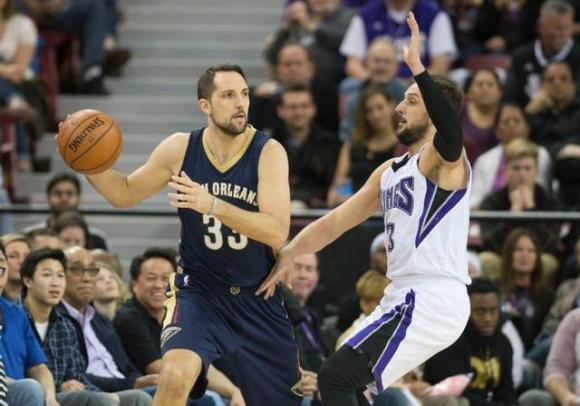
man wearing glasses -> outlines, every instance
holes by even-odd
[[[129,405],[140,406],[150,404],[151,399],[145,400],[143,391],[133,390],[152,386],[157,383],[158,375],[142,375],[129,360],[126,354],[110,320],[105,316],[97,312],[90,303],[95,298],[96,278],[99,271],[95,264],[94,260],[86,249],[79,247],[71,247],[65,250],[67,268],[65,273],[66,277],[66,286],[63,300],[57,307],[60,312],[72,320],[77,328],[81,349],[87,361],[86,375],[89,380],[105,392],[115,392],[120,400],[120,406]]]

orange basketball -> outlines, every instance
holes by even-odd
[[[122,149],[122,140],[121,133],[115,121],[108,114],[95,110],[86,109],[78,111],[68,116],[61,126],[57,137],[58,151],[67,165],[75,171],[85,174],[94,174],[102,172],[112,167],[116,161]]]

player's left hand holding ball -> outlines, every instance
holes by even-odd
[[[191,180],[183,170],[179,175],[173,175],[170,182],[168,182],[168,186],[175,190],[178,193],[167,193],[172,207],[179,208],[188,208],[196,211],[200,213],[205,214],[210,211],[214,197],[210,194],[199,184]]]

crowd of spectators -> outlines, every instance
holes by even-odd
[[[473,168],[472,208],[517,213],[558,210],[576,211],[580,206],[580,27],[577,2],[548,0],[288,0],[279,27],[265,45],[264,54],[272,77],[251,87],[250,123],[279,141],[288,153],[293,207],[329,208],[340,204],[359,189],[379,163],[406,152],[395,135],[396,108],[412,78],[400,57],[410,35],[404,16],[413,10],[423,34],[423,62],[431,72],[447,74],[465,88],[466,99],[459,114],[466,152]],[[81,184],[74,174],[57,174],[47,183],[46,196],[50,212],[46,220],[17,231],[4,221],[0,259],[0,305],[6,330],[0,337],[0,402],[3,382],[7,384],[9,400],[19,404],[144,405],[151,403],[161,364],[160,346],[166,286],[177,269],[175,251],[150,247],[134,258],[125,274],[105,233],[89,225],[81,213]],[[522,220],[474,222],[469,248],[471,318],[459,341],[379,395],[373,395],[375,405],[575,405],[580,397],[579,372],[580,239],[577,224]],[[0,39],[0,102],[28,123],[36,119],[23,83],[35,77],[32,61],[37,51],[38,32],[57,31],[74,32],[82,41],[77,92],[104,94],[103,75],[117,74],[129,55],[116,41],[117,6],[115,1],[82,0],[59,2],[5,0],[2,15],[6,27]],[[323,264],[316,255],[298,256],[284,296],[299,347],[306,404],[320,404],[316,374],[323,361],[343,342],[350,329],[376,307],[389,283],[385,275],[385,248],[380,235],[370,246],[369,269],[352,270],[361,276],[351,292],[332,308],[315,305]],[[241,404],[235,373],[225,358],[208,371],[209,391],[191,404]]]

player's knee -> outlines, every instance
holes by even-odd
[[[189,352],[189,354],[167,354],[164,356],[160,376],[161,384],[166,387],[182,387],[185,385],[191,384],[197,377],[201,371],[202,365],[201,358],[196,354]]]

